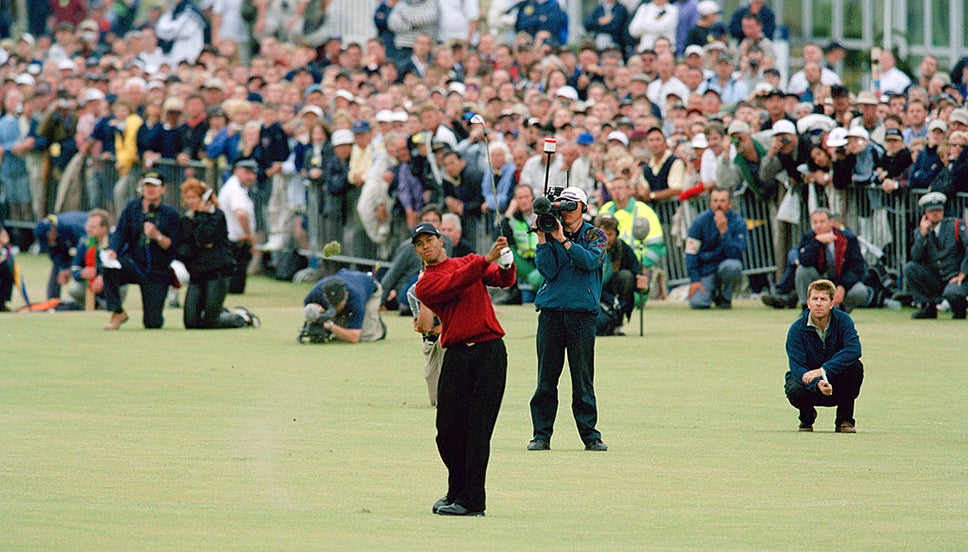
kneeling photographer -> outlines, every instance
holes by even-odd
[[[325,342],[336,339],[352,343],[376,341],[385,338],[386,330],[379,311],[382,288],[380,284],[371,274],[347,269],[342,269],[334,275],[328,276],[317,282],[304,299],[305,324],[299,338],[300,343],[306,337],[312,342]]]
[[[572,381],[572,409],[585,450],[600,451],[608,450],[597,428],[597,407],[593,384],[596,323],[602,287],[602,270],[607,240],[603,231],[582,219],[587,209],[587,196],[579,187],[567,187],[558,194],[552,193],[535,201],[535,229],[537,240],[535,263],[544,280],[536,293],[535,306],[539,313],[537,335],[538,385],[530,403],[533,425],[533,438],[527,450],[549,450],[558,403],[557,385],[563,368],[566,352]]]

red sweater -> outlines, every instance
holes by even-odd
[[[495,315],[485,284],[505,288],[515,284],[515,266],[505,270],[500,269],[496,264],[488,262],[480,255],[473,254],[457,258],[449,258],[440,264],[428,267],[418,281],[416,287],[417,298],[437,315],[442,325],[442,347],[448,348],[455,344],[484,342],[501,338],[505,334]]]

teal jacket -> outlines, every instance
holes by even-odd
[[[602,286],[602,268],[605,257],[607,240],[603,231],[585,221],[581,228],[573,235],[565,233],[572,242],[572,246],[566,250],[562,244],[552,239],[536,246],[536,267],[544,279],[536,294],[535,303],[536,310],[558,310],[592,312],[598,313]]]

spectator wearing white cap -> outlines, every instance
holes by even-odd
[[[774,123],[772,130],[772,138],[768,149],[760,164],[759,172],[761,181],[777,180],[783,188],[781,193],[804,199],[803,175],[798,171],[798,166],[806,162],[807,152],[799,148],[799,137],[793,123],[786,118]],[[802,208],[806,201],[797,201],[801,206],[800,213],[784,213],[783,217],[778,216],[774,228],[774,251],[785,252],[790,250],[795,244],[797,237],[794,226],[798,226],[803,215]],[[777,269],[777,279],[782,275],[784,267],[780,265]]]
[[[717,40],[726,40],[728,32],[725,26],[720,20],[720,16],[722,9],[719,3],[715,0],[703,0],[697,4],[697,10],[699,17],[699,21],[687,32],[685,44],[687,47],[691,45],[696,45],[703,47]]]

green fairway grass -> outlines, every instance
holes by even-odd
[[[388,339],[374,344],[297,344],[302,298],[310,287],[255,277],[244,296],[230,296],[226,306],[244,305],[262,318],[262,329],[184,331],[179,310],[166,307],[163,330],[143,330],[138,291],[132,289],[126,305],[132,319],[117,332],[103,332],[105,312],[0,314],[0,549],[38,550],[948,550],[968,550],[967,324],[942,313],[937,321],[910,321],[910,311],[858,310],[853,313],[864,349],[865,381],[856,407],[857,435],[833,433],[834,409],[820,409],[815,434],[797,433],[797,413],[785,400],[782,385],[786,362],[782,344],[795,311],[771,309],[751,300],[737,300],[730,311],[691,312],[683,303],[650,302],[645,313],[645,337],[638,337],[638,313],[626,327],[630,336],[599,338],[596,347],[596,386],[605,453],[584,452],[570,413],[570,379],[565,371],[559,388],[562,401],[550,452],[527,452],[531,431],[528,402],[535,386],[535,312],[527,306],[496,306],[509,352],[508,385],[492,444],[485,518],[451,518],[431,515],[430,507],[446,490],[446,472],[435,450],[434,409],[428,405],[419,340],[409,319],[388,313]],[[48,260],[21,255],[33,300],[43,299]]]

